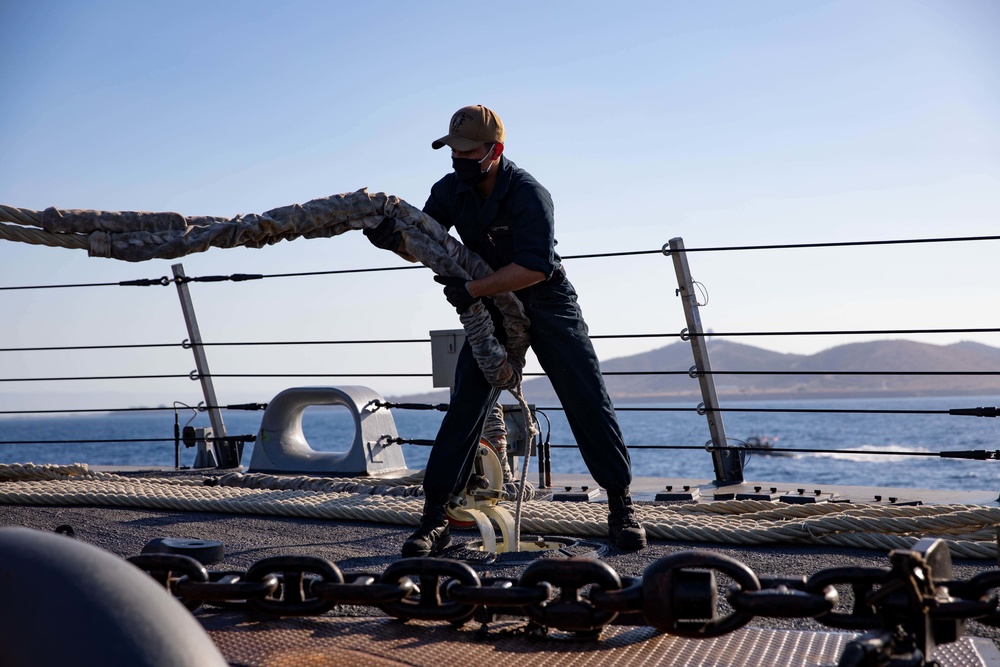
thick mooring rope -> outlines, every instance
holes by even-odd
[[[485,262],[448,234],[444,227],[416,208],[397,198],[383,193],[370,194],[364,189],[253,214],[241,215],[230,219],[210,216],[189,217],[167,212],[119,212],[49,209],[37,211],[0,205],[0,239],[75,249],[87,249],[90,255],[135,262],[158,258],[175,258],[217,247],[260,247],[295,238],[325,238],[378,225],[386,216],[394,219],[403,239],[402,249],[439,275],[469,279],[481,278],[493,271]],[[491,318],[482,303],[475,303],[461,319],[478,364],[492,385],[509,391],[523,404],[519,389],[528,343],[528,322],[521,303],[510,293],[492,297],[504,316],[507,343],[506,348],[495,339]]]
[[[881,550],[910,548],[921,537],[939,537],[945,540],[955,558],[995,559],[997,554],[995,526],[1000,525],[1000,508],[968,505],[874,506],[860,504],[822,503],[798,505],[761,501],[721,501],[673,505],[636,505],[638,517],[652,539],[753,546],[782,545],[841,546]],[[63,466],[0,465],[0,505],[91,505],[185,511],[206,511],[419,525],[423,501],[411,497],[282,488],[278,489],[248,488],[219,483],[223,478],[140,478],[90,471],[85,465]],[[523,530],[539,535],[606,536],[607,506],[603,504],[524,501],[522,514]],[[318,486],[335,481],[303,478]]]

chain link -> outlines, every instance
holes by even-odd
[[[556,559],[537,560],[526,568],[519,581],[522,586],[535,586],[547,583],[558,588],[560,592],[557,597],[524,607],[525,615],[540,626],[582,633],[594,633],[609,624],[617,615],[617,610],[599,608],[590,598],[581,595],[581,588],[592,586],[598,591],[617,590],[622,589],[622,583],[616,571],[603,561],[580,558],[571,558],[564,561]]]
[[[248,599],[249,606],[255,610],[273,613],[277,615],[312,615],[326,613],[336,605],[336,601],[318,597],[313,594],[313,585],[318,582],[344,584],[344,576],[336,565],[325,559],[313,556],[279,556],[264,559],[253,564],[246,572],[245,580],[249,582],[261,582],[271,577],[276,577],[280,585],[272,594],[262,598]]]
[[[387,613],[398,618],[406,619],[439,620],[460,623],[470,619],[476,611],[477,604],[449,600],[443,593],[445,580],[449,577],[467,587],[481,588],[481,581],[476,572],[467,564],[459,561],[437,558],[410,558],[395,562],[386,569],[381,578],[381,583],[402,585],[403,579],[417,577],[420,583],[413,593],[398,600],[377,605]]]
[[[374,606],[397,618],[447,622],[460,625],[474,618],[485,625],[501,613],[528,619],[524,634],[542,637],[550,628],[593,637],[611,623],[649,626],[674,635],[705,638],[736,631],[755,617],[813,618],[822,625],[845,630],[890,631],[899,626],[930,628],[931,639],[919,636],[924,646],[953,641],[960,635],[967,618],[1000,628],[1000,570],[987,570],[966,581],[952,580],[944,542],[923,540],[923,551],[895,550],[890,555],[893,568],[845,567],[823,569],[807,577],[759,576],[739,560],[704,550],[676,552],[649,565],[641,577],[622,577],[606,562],[584,558],[542,559],[531,563],[518,578],[481,578],[467,563],[439,558],[408,558],[392,563],[382,572],[343,572],[333,562],[314,556],[281,556],[257,561],[246,571],[208,571],[192,557],[169,554],[144,554],[128,560],[149,573],[192,611],[206,603],[218,606],[243,606],[280,616],[323,614],[342,604]],[[732,580],[724,596],[732,610],[721,615],[716,572]],[[850,611],[838,610],[840,595],[836,587],[850,587],[854,602]]]

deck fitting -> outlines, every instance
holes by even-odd
[[[526,536],[521,540],[522,550],[515,552],[490,553],[482,550],[482,541],[477,539],[460,543],[444,551],[441,557],[463,561],[473,565],[517,565],[527,563],[544,558],[571,558],[575,557],[592,558],[600,558],[609,548],[602,543],[559,536]]]
[[[600,491],[586,486],[579,487],[579,490],[571,486],[566,486],[564,492],[555,492],[552,494],[551,501],[564,502],[590,502],[596,499],[600,495]]]

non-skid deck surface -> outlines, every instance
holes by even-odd
[[[387,667],[391,666],[434,667],[480,664],[529,664],[533,667],[596,667],[611,664],[650,667],[757,667],[788,666],[816,667],[835,666],[844,647],[854,635],[845,633],[796,631],[747,628],[714,639],[690,639],[661,634],[649,627],[609,626],[598,640],[578,640],[566,635],[538,640],[514,634],[523,622],[492,623],[487,637],[478,636],[476,622],[457,628],[445,623],[404,622],[384,617],[339,617],[277,618],[224,612],[202,615],[198,618],[230,664],[251,667],[313,667],[328,666]],[[988,639],[963,638],[958,642],[939,647],[934,654],[943,667],[1000,667],[1000,653]]]

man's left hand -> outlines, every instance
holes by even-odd
[[[376,247],[394,252],[398,251],[403,241],[401,232],[395,229],[395,219],[391,217],[384,217],[380,224],[376,226],[364,228],[363,233],[369,240]]]
[[[459,315],[463,314],[473,304],[480,300],[471,295],[467,288],[468,281],[464,278],[440,276],[435,276],[434,280],[440,284],[444,285],[444,293],[448,301],[456,310]]]

